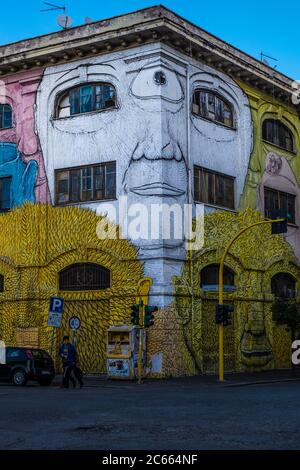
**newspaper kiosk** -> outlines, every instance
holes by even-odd
[[[108,378],[117,379],[126,379],[128,380],[137,378],[138,372],[139,335],[143,334],[143,369],[145,369],[146,356],[145,351],[145,334],[144,330],[137,326],[120,325],[122,326],[112,326],[107,331],[107,372]]]

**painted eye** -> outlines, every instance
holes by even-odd
[[[156,84],[161,86],[166,84],[167,81],[165,73],[161,71],[156,71],[154,74],[154,81]]]
[[[132,95],[139,99],[162,99],[174,103],[178,103],[183,100],[184,97],[182,88],[178,78],[175,72],[171,70],[163,70],[157,66],[153,71],[153,66],[140,71],[131,84],[131,91]]]

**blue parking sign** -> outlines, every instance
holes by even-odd
[[[62,314],[64,310],[64,299],[59,297],[51,297],[50,300],[50,305],[49,312],[54,313],[58,313]]]

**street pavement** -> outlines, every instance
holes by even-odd
[[[215,377],[174,379],[154,381],[147,381],[143,384],[87,378],[84,389],[59,389],[59,379],[51,386],[46,388],[31,383],[22,389],[4,383],[0,384],[0,450],[31,449],[46,449],[127,450],[135,449],[154,450],[167,450],[282,449],[289,450],[300,449],[300,380],[287,373],[279,376],[272,374],[260,376],[230,376],[224,384],[218,383]]]

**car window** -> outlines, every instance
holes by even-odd
[[[50,358],[49,354],[45,351],[41,350],[31,350],[33,357],[33,358],[38,359],[48,359]]]
[[[7,349],[6,352],[6,358],[9,359],[18,359],[22,357],[22,351],[19,349]]]

